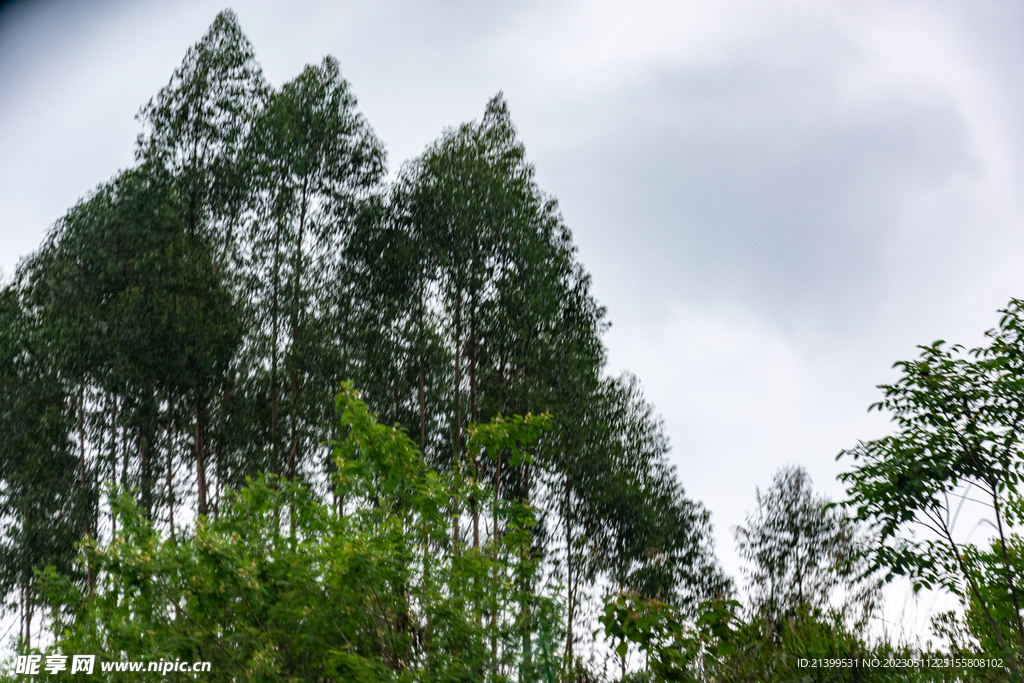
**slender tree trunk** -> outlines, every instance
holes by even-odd
[[[459,465],[461,453],[461,338],[462,331],[461,322],[462,292],[457,283],[456,307],[455,312],[455,367],[454,390],[454,423],[453,427],[454,455],[454,466],[456,477],[459,477]],[[459,542],[459,507],[457,499],[453,499],[453,539],[457,553]]]
[[[201,516],[206,516],[208,512],[208,497],[206,471],[204,433],[202,407],[197,397],[195,409],[195,421],[194,450],[196,465],[198,505],[197,513]]]
[[[297,410],[296,406],[297,388],[297,382],[294,369],[292,375],[290,419],[291,443],[289,454],[288,471],[287,478],[292,482],[295,480],[297,472]],[[291,536],[294,537],[296,529],[295,506],[293,502],[289,504],[289,531]]]
[[[219,511],[220,495],[224,484],[222,468],[222,464],[220,458],[220,451],[217,447],[217,441],[214,437],[209,440],[211,448],[214,464],[214,489],[211,496],[213,500],[211,508],[215,520],[219,515]]]
[[[24,609],[24,636],[23,640],[25,651],[27,652],[31,651],[31,632],[32,610],[32,596],[30,586],[27,581],[24,585],[23,595],[24,597],[23,603]]]
[[[151,523],[153,519],[153,499],[150,454],[151,446],[153,439],[153,396],[148,387],[143,390],[142,419],[139,438],[140,465],[139,470],[139,485],[142,507],[147,521]]]
[[[84,378],[79,380],[78,395],[78,418],[77,423],[79,442],[79,483],[80,489],[84,492],[87,483],[86,464],[85,438],[84,419],[85,415],[84,396]]]
[[[116,482],[117,452],[117,425],[118,407],[116,398],[112,398],[110,405],[111,412],[109,438],[110,439],[109,470],[110,479]],[[108,509],[110,518],[112,533],[112,537],[116,534],[117,526],[117,521],[108,493]]]
[[[271,473],[276,476],[280,474],[278,429],[279,413],[278,367],[280,312],[280,252],[281,224],[278,220],[275,231],[272,283],[272,293],[271,312],[272,322],[270,390],[271,394]]]
[[[497,660],[497,628],[499,579],[498,564],[498,540],[499,494],[502,457],[501,449],[498,449],[495,467],[493,504],[492,505],[492,588],[491,639],[492,677],[496,675],[495,667]]]
[[[473,546],[475,551],[479,552],[480,548],[479,517],[479,507],[477,498],[475,494],[470,499],[472,508],[473,520]],[[479,459],[475,457],[473,462],[474,474],[474,487],[479,480]]]
[[[424,315],[424,297],[425,275],[421,264],[421,273],[419,291],[419,369],[418,375],[419,385],[419,405],[420,439],[421,452],[426,456],[425,437],[425,388],[424,365],[424,347],[425,342]]]
[[[122,490],[127,490],[129,487],[128,475],[129,467],[129,449],[127,445],[126,428],[122,425],[120,434],[121,458],[122,471],[121,474],[121,486]]]
[[[533,588],[531,576],[527,575],[523,579],[526,585],[522,586],[523,601],[521,607],[521,622],[522,636],[523,666],[527,680],[532,674],[532,604]],[[524,502],[529,508],[530,502],[530,472],[529,463],[524,461],[523,465],[524,469]],[[524,547],[521,561],[526,562],[531,561],[532,543],[532,533],[531,538]]]
[[[492,539],[494,547],[495,559],[497,559],[498,525],[498,516],[500,501],[500,479],[502,464],[502,450],[498,449],[495,467],[494,484],[494,499],[492,513]]]
[[[293,481],[296,477],[299,457],[298,448],[298,371],[296,352],[298,333],[300,322],[300,289],[302,281],[303,259],[303,243],[308,197],[308,176],[303,181],[301,193],[299,224],[295,251],[293,271],[292,305],[290,315],[290,352],[292,360],[290,364],[291,385],[290,406],[290,442],[288,472],[288,478]],[[291,535],[295,534],[295,505],[290,503],[289,527]]]
[[[399,378],[400,369],[397,363],[392,367],[394,373],[393,386],[393,397],[394,418],[391,422],[401,424],[401,394],[398,376]]]
[[[419,406],[420,444],[422,454],[426,455],[425,442],[425,398],[424,371],[421,359],[419,370],[419,394],[418,398]]]
[[[505,412],[505,380],[506,358],[504,342],[502,342],[500,353],[500,358],[498,378],[498,412],[503,415]]]
[[[565,490],[565,498],[564,502],[566,535],[567,546],[566,550],[567,584],[567,611],[566,624],[567,628],[566,643],[566,664],[572,671],[573,661],[573,628],[575,613],[575,601],[573,569],[571,496],[571,475],[567,475]]]
[[[423,539],[423,550],[422,595],[421,599],[426,622],[425,629],[423,636],[423,645],[424,651],[429,652],[431,648],[432,636],[432,609],[429,601],[431,576],[430,555],[430,546],[429,529],[427,519],[421,516],[422,531]]]
[[[91,536],[93,519],[91,497],[88,490],[88,476],[86,460],[85,432],[84,423],[85,414],[84,395],[85,381],[84,377],[79,380],[78,397],[78,418],[77,422],[79,442],[79,476],[78,480],[79,494],[84,504],[89,504],[83,523],[83,536]],[[95,582],[95,577],[92,565],[88,564],[86,574],[86,584],[90,595],[94,594]]]
[[[145,517],[147,521],[152,522],[152,510],[151,497],[149,494],[149,463],[148,452],[149,440],[145,434],[145,429],[143,434],[140,438],[140,489],[142,507],[145,513]]]
[[[166,468],[166,480],[168,507],[168,517],[171,542],[175,542],[175,523],[174,519],[175,511],[174,507],[175,497],[173,483],[173,459],[175,436],[176,430],[174,430],[175,423],[173,419],[173,404],[170,400],[168,403],[171,417],[168,424]]]
[[[457,296],[455,315],[455,360],[454,395],[454,431],[453,438],[455,451],[454,455],[456,462],[459,458],[461,451],[461,365],[462,323],[461,319],[462,297],[461,290],[459,290]]]
[[[477,410],[477,346],[476,305],[474,301],[471,306],[470,317],[470,330],[469,341],[470,363],[470,419],[473,423],[479,421]]]
[[[293,369],[291,380],[290,430],[290,439],[291,443],[289,451],[288,469],[287,476],[290,479],[295,479],[297,472],[298,450],[297,397],[298,395],[298,384],[295,371]]]

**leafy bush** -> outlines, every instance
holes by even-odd
[[[191,536],[169,537],[155,531],[132,496],[122,493],[115,508],[116,532],[108,544],[84,543],[81,559],[99,579],[92,592],[50,569],[45,578],[57,636],[52,652],[99,654],[102,660],[201,660],[213,662],[207,680],[405,681],[418,680],[499,680],[521,668],[553,670],[550,648],[532,647],[537,633],[557,633],[559,613],[550,599],[520,588],[534,585],[529,532],[535,521],[527,505],[503,503],[497,509],[503,531],[478,550],[449,543],[446,516],[472,486],[428,470],[418,449],[401,430],[379,425],[350,387],[336,399],[348,437],[335,445],[334,456],[340,472],[328,502],[298,483],[269,477],[247,482],[215,520],[199,519]],[[504,448],[526,458],[519,447],[538,436],[548,418],[527,416],[473,428],[470,449]],[[131,673],[134,682],[161,675]]]

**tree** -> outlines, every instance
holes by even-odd
[[[417,302],[406,310],[406,368],[422,369],[426,356],[447,364],[425,374],[444,400],[432,402],[444,412],[436,424],[448,424],[431,453],[438,468],[492,483],[495,497],[528,501],[541,512],[535,532],[538,556],[545,556],[567,591],[566,659],[572,662],[579,633],[573,626],[599,576],[606,575],[623,585],[695,608],[699,597],[718,592],[726,585],[712,558],[707,512],[686,498],[665,461],[667,443],[635,380],[602,380],[604,311],[591,296],[589,275],[575,260],[575,246],[554,202],[539,190],[501,94],[489,101],[482,120],[448,131],[404,171],[392,199],[394,218],[371,244],[387,244],[389,258],[378,261],[405,275],[379,279],[398,286],[394,296]],[[553,414],[553,432],[538,444],[534,461],[510,465],[506,453],[484,461],[463,449],[464,422],[488,419],[507,411],[526,413],[540,409]],[[415,373],[400,374],[398,360],[378,374],[392,379],[391,387],[371,377],[369,396],[383,398],[394,388],[394,411],[381,399],[382,411],[399,419],[416,413],[398,410],[399,397],[417,397]],[[471,497],[467,517],[453,503],[453,541],[480,546],[481,506]],[[424,430],[426,398],[421,374],[419,425],[406,423],[410,433]],[[432,333],[444,344],[444,353],[427,354]],[[389,348],[387,340],[371,348]]]
[[[881,541],[872,555],[875,568],[887,570],[887,578],[906,574],[916,588],[942,586],[969,603],[990,629],[991,638],[1016,673],[1024,663],[1024,632],[1019,561],[1014,560],[1012,527],[1021,522],[1021,499],[1017,491],[1024,469],[1020,434],[1024,419],[1024,301],[1013,299],[1003,311],[998,327],[987,332],[989,344],[969,350],[940,341],[923,347],[917,360],[896,362],[902,376],[892,384],[880,385],[885,397],[871,408],[890,413],[898,429],[894,435],[862,443],[839,454],[854,461],[854,469],[841,475],[858,518],[872,521]],[[991,552],[981,553],[955,533],[958,516],[968,499],[983,506],[994,533]],[[906,537],[913,529],[922,531],[926,538]]]
[[[244,271],[236,267],[245,257],[242,228],[252,207],[253,165],[247,150],[254,123],[267,95],[267,88],[252,48],[230,9],[219,13],[203,38],[191,47],[165,87],[140,110],[139,117],[147,127],[147,132],[139,137],[136,156],[139,161],[164,170],[169,180],[167,197],[176,209],[176,219],[193,247],[200,244],[214,256],[206,263],[211,277],[226,280],[230,291],[238,296],[250,283],[239,277]],[[196,486],[196,510],[201,515],[212,513],[220,485],[209,483],[211,460],[216,478],[220,479],[225,448],[224,437],[229,411],[225,396],[230,388],[196,384],[180,423],[190,423]],[[234,313],[241,313],[237,300]]]
[[[865,548],[855,523],[825,497],[814,492],[809,475],[803,467],[789,466],[777,472],[770,487],[763,493],[757,490],[757,510],[747,517],[746,525],[734,529],[740,556],[751,564],[745,570],[751,611],[775,625],[802,608],[817,611],[826,610],[836,597],[845,597],[847,606],[861,605],[861,624],[870,615],[877,601],[877,585],[861,575],[865,567],[860,555]],[[837,590],[859,582],[863,588],[844,596]]]
[[[0,595],[16,595],[14,607],[19,611],[19,646],[30,648],[33,617],[41,601],[35,569],[51,564],[82,580],[73,562],[75,542],[90,529],[95,503],[84,466],[79,460],[72,440],[74,411],[69,409],[73,396],[54,369],[44,333],[24,314],[17,287],[9,286],[0,291],[0,524]]]
[[[573,628],[586,618],[587,595],[604,577],[613,591],[668,604],[687,617],[695,617],[700,603],[729,593],[730,583],[714,560],[710,515],[701,504],[688,499],[667,459],[669,445],[660,419],[643,396],[638,379],[625,374],[618,378],[602,378],[596,390],[584,394],[580,402],[585,410],[558,424],[570,446],[553,454],[556,459],[543,474],[561,500],[555,509],[564,539],[552,559],[566,590],[567,656],[571,656],[582,630]]]
[[[166,86],[141,109],[138,118],[147,125],[148,131],[138,139],[137,159],[166,168],[182,201],[180,217],[189,236],[206,235],[222,248],[218,268],[236,255],[239,228],[248,199],[251,167],[245,153],[252,126],[265,98],[267,88],[250,43],[243,33],[233,12],[227,9],[219,13],[203,38],[192,46]]]
[[[247,151],[259,186],[259,212],[251,227],[246,280],[252,283],[248,304],[255,320],[249,331],[247,362],[258,371],[249,375],[266,375],[269,414],[263,421],[269,423],[267,472],[294,478],[300,473],[305,455],[328,435],[318,432],[328,421],[323,409],[337,383],[352,376],[355,341],[352,275],[344,257],[362,201],[376,188],[386,170],[384,148],[356,107],[356,100],[335,59],[328,57],[319,66],[308,65],[298,77],[270,95],[254,124]]]

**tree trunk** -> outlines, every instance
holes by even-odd
[[[461,412],[460,408],[461,398],[461,317],[462,293],[457,284],[457,290],[455,316],[455,360],[454,397],[454,423],[453,427],[454,455],[453,468],[457,478],[459,475],[459,466],[461,450]],[[460,530],[459,529],[459,507],[457,499],[453,499],[452,509],[453,527],[453,540],[456,552],[458,552]]]
[[[424,317],[424,298],[425,276],[422,265],[419,292],[419,377],[419,409],[420,431],[420,442],[421,452],[426,456],[425,439],[425,389],[424,366],[424,351],[423,346],[425,342]]]
[[[166,483],[167,489],[168,511],[168,517],[170,536],[172,543],[175,542],[174,504],[175,498],[173,484],[173,466],[174,438],[175,434],[173,416],[173,403],[169,401],[168,403],[170,415],[167,432]]]
[[[571,476],[567,476],[565,490],[565,498],[564,502],[566,535],[567,546],[566,550],[567,584],[567,611],[566,624],[567,628],[566,643],[566,664],[571,669],[573,665],[573,627],[575,612],[575,598],[573,582],[572,522],[571,513]]]
[[[291,385],[290,408],[290,442],[288,472],[287,476],[291,480],[296,479],[299,455],[298,450],[298,418],[297,414],[298,394],[298,369],[296,359],[296,353],[298,330],[300,323],[300,288],[302,280],[303,248],[304,231],[308,198],[308,177],[304,177],[302,185],[299,222],[294,259],[290,335],[290,352],[292,360],[290,364]],[[289,506],[290,514],[290,532],[294,536],[295,528],[295,507],[293,503]]]
[[[79,476],[78,480],[79,494],[84,504],[90,500],[88,489],[88,477],[86,461],[86,454],[84,420],[85,416],[84,395],[84,378],[79,380],[78,401],[78,418],[77,422],[79,441]],[[89,509],[86,513],[83,525],[83,536],[88,536],[92,533],[93,520],[91,503],[89,503]],[[95,575],[91,564],[87,566],[86,577],[86,583],[90,597],[94,593],[95,583]]]
[[[195,420],[194,451],[196,464],[198,505],[197,514],[205,517],[208,513],[208,497],[206,473],[205,452],[202,406],[197,398],[195,409]]]
[[[279,415],[278,365],[280,314],[280,251],[281,225],[279,220],[275,228],[271,311],[272,323],[270,391],[271,395],[271,474],[276,476],[280,474],[278,429]]]
[[[492,576],[492,600],[493,606],[491,618],[492,633],[491,638],[491,649],[492,663],[497,664],[497,623],[499,579],[498,566],[498,523],[500,476],[502,457],[501,449],[498,449],[495,467],[494,488],[494,494],[492,508],[492,559],[493,563]],[[492,668],[492,678],[496,675],[496,671]]]
[[[526,678],[532,675],[532,597],[533,593],[532,578],[524,577],[526,585],[522,586],[523,601],[521,607],[523,667]],[[529,463],[524,461],[524,501],[528,508],[530,504],[530,474]],[[529,561],[532,550],[532,536],[524,550],[524,556],[520,561]]]

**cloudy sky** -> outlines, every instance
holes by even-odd
[[[712,509],[721,559],[730,572],[738,570],[731,534],[780,465],[804,464],[820,489],[840,498],[838,451],[889,430],[884,417],[865,413],[895,361],[938,338],[975,345],[997,320],[996,310],[1024,291],[1024,5],[1014,2],[758,0],[698,1],[341,2],[304,0],[286,3],[236,1],[232,5],[270,81],[278,86],[327,54],[336,55],[359,100],[359,106],[388,147],[391,168],[416,155],[445,128],[481,116],[487,99],[503,90],[543,190],[557,197],[613,326],[606,338],[611,372],[635,372],[663,417],[686,491]],[[39,244],[49,225],[82,195],[132,162],[137,110],[159,89],[224,4],[203,0],[169,3],[50,0],[0,5],[0,266],[7,275]]]

